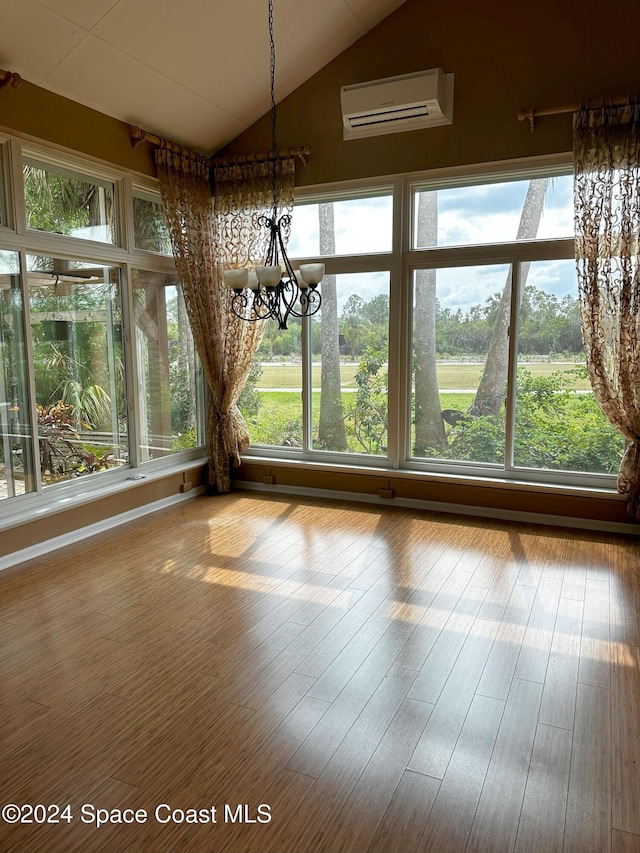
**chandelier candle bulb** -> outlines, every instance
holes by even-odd
[[[325,264],[321,263],[312,263],[310,264],[305,264],[300,266],[300,274],[305,283],[313,287],[320,283],[325,273]]]
[[[230,289],[237,290],[242,290],[247,286],[249,278],[249,271],[246,269],[231,269],[223,271],[223,276],[226,283]]]
[[[280,265],[269,265],[271,266],[257,267],[256,270],[257,277],[261,285],[265,287],[276,287],[279,283],[282,277],[282,271]]]
[[[304,280],[300,271],[296,269],[295,274],[296,280],[298,287],[302,290],[308,288],[308,284]]]

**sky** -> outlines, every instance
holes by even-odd
[[[507,182],[438,190],[438,246],[450,246],[515,241],[529,180]],[[335,255],[387,252],[392,248],[392,198],[387,195],[367,198],[334,201]],[[437,291],[441,305],[455,311],[459,308],[465,313],[474,305],[481,304],[494,293],[503,289],[507,272],[504,264],[441,270],[437,272]],[[542,238],[573,237],[573,180],[571,174],[552,179],[546,191],[544,208],[537,235]],[[296,205],[293,214],[291,236],[288,248],[290,257],[318,257],[319,251],[318,203]],[[539,262],[531,265],[527,283],[560,297],[576,292],[575,261]],[[367,301],[380,293],[388,293],[388,273],[369,273],[338,276],[338,295],[339,311],[350,294],[356,292]]]

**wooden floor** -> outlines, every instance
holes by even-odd
[[[0,804],[41,806],[21,816],[59,823],[0,823],[1,853],[232,853],[236,851],[287,853],[414,853],[509,853],[639,853],[640,843],[640,540],[399,510],[237,494],[189,501],[0,578]]]

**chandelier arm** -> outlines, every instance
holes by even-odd
[[[317,313],[321,306],[322,301],[320,291],[310,288],[307,291],[300,289],[300,301],[301,311],[297,312],[295,309],[291,309],[290,314],[295,317],[300,318],[313,316]]]

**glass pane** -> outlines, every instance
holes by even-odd
[[[418,248],[494,243],[541,238],[574,237],[572,175],[556,177],[505,182],[430,191],[417,190],[414,195],[413,247]],[[425,223],[424,208],[432,209],[435,204],[437,225],[432,227]]]
[[[36,490],[36,483],[33,460],[33,449],[27,364],[24,333],[24,316],[19,271],[19,259],[17,253],[0,250],[0,429],[1,433],[0,450],[0,500]]]
[[[113,184],[91,179],[83,175],[56,169],[50,166],[26,160],[23,167],[27,227],[36,230],[106,243],[117,243]]]
[[[29,294],[34,355],[34,371],[40,447],[40,462],[44,486],[113,468],[127,463],[127,428],[119,269],[86,262],[79,263],[38,256],[28,256]]]
[[[302,371],[301,346],[301,321],[290,317],[287,330],[280,330],[276,321],[266,321],[261,344],[254,359],[245,387],[240,396],[238,405],[246,421],[251,443],[257,445],[299,448],[303,446]]]
[[[321,203],[295,204],[292,220],[291,233],[287,250],[290,257],[295,258],[389,252],[392,247],[392,195],[380,195],[375,196]]]
[[[197,370],[194,345],[183,296],[175,275],[133,269],[135,337],[138,367],[138,404],[140,408],[141,460],[146,461],[198,446],[201,442],[198,435],[198,400],[196,376]]]
[[[525,283],[519,315],[517,392],[514,461],[516,465],[530,468],[598,473],[617,473],[624,448],[623,438],[610,424],[595,401],[587,375],[580,328],[580,317],[575,262],[571,260],[533,262],[527,272],[524,264],[521,275]]]
[[[511,284],[511,273],[509,265],[488,265],[418,271],[414,274],[411,438],[412,456],[504,465],[505,429],[505,403],[508,357],[508,336]]]
[[[145,195],[134,192],[133,199],[135,248],[157,253],[171,255],[172,250],[163,209],[160,200],[150,195]]]
[[[313,448],[330,451],[387,455],[388,388],[389,272],[377,272],[326,276],[321,284],[322,304],[320,312],[311,319],[311,343],[313,363],[313,386],[312,401],[313,423]]]

